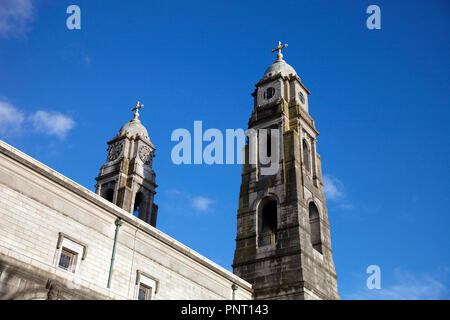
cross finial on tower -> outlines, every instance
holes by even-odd
[[[283,61],[283,55],[281,51],[284,48],[288,46],[288,44],[281,45],[281,41],[278,41],[278,45],[274,50],[273,48],[272,52],[278,51],[277,56],[277,61]]]
[[[139,101],[138,100],[136,106],[132,109],[131,110],[131,111],[135,111],[133,120],[137,120],[138,122],[139,118],[139,110],[144,107],[144,105],[139,103],[141,102]]]

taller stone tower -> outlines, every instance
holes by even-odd
[[[237,228],[236,247],[233,268],[235,274],[253,284],[255,299],[340,299],[337,289],[337,279],[332,254],[330,235],[330,228],[324,196],[321,169],[321,158],[316,150],[317,132],[314,121],[309,114],[308,99],[309,92],[293,68],[283,60],[282,49],[287,46],[280,43],[274,51],[278,51],[277,60],[266,70],[262,79],[255,85],[256,89],[253,94],[254,106],[249,122],[249,129],[256,129],[256,144],[251,142],[245,146],[246,160],[243,167],[237,218]],[[253,164],[248,160],[252,150],[265,149],[266,142],[268,153],[278,152],[278,169],[274,174],[264,175],[260,152]],[[278,134],[266,136],[268,131],[259,129],[269,129]]]
[[[155,173],[152,168],[152,162],[156,148],[149,139],[148,132],[139,119],[139,111],[143,106],[138,101],[137,106],[131,110],[135,111],[133,119],[122,127],[116,136],[107,143],[109,145],[106,163],[101,167],[99,175],[97,178],[96,193],[127,211],[135,215],[155,227],[156,225],[158,207],[154,202],[155,189],[157,186],[155,182]]]

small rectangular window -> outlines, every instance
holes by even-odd
[[[54,267],[76,274],[79,274],[79,267],[82,261],[86,259],[87,251],[87,245],[72,237],[62,232],[59,232],[57,244],[53,262]]]
[[[139,286],[138,299],[139,300],[150,300],[151,298],[151,294],[152,288],[141,283]]]
[[[159,288],[159,280],[150,275],[145,273],[140,270],[136,270],[136,280],[135,284],[136,284],[134,297],[138,300],[151,300],[155,298],[158,292]]]
[[[58,266],[63,269],[70,272],[75,272],[75,269],[77,257],[77,253],[74,252],[64,247],[63,247],[61,251],[60,257],[59,261]]]

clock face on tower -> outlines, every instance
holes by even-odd
[[[139,156],[145,165],[151,165],[152,161],[153,155],[150,148],[147,146],[141,146],[139,149]]]
[[[117,159],[120,155],[122,153],[123,145],[122,147],[122,142],[117,142],[113,144],[108,148],[108,161],[113,161]]]

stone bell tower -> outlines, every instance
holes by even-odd
[[[133,119],[122,127],[117,135],[107,143],[109,145],[106,163],[100,168],[100,172],[97,178],[96,193],[153,226],[156,227],[156,223],[158,207],[154,202],[155,189],[157,186],[155,182],[155,174],[152,168],[152,162],[154,155],[156,149],[150,140],[146,129],[139,119],[139,111],[143,106],[138,101],[136,106],[131,111],[135,111]]]
[[[237,218],[237,228],[236,247],[233,268],[235,274],[253,284],[255,299],[340,299],[337,289],[337,279],[332,254],[329,224],[323,189],[321,169],[321,158],[316,150],[317,132],[314,121],[309,114],[308,101],[309,92],[293,68],[283,60],[281,50],[287,46],[280,43],[272,52],[278,52],[276,61],[266,70],[262,79],[255,85],[256,89],[253,94],[254,106],[249,122],[249,130],[254,129],[256,138],[253,144],[251,138],[245,148],[246,160],[243,167]],[[276,173],[264,174],[261,158],[266,150],[268,155],[278,151],[279,157],[273,158],[278,164]],[[252,151],[258,150],[255,162],[248,160]],[[268,132],[277,133],[267,136]]]

